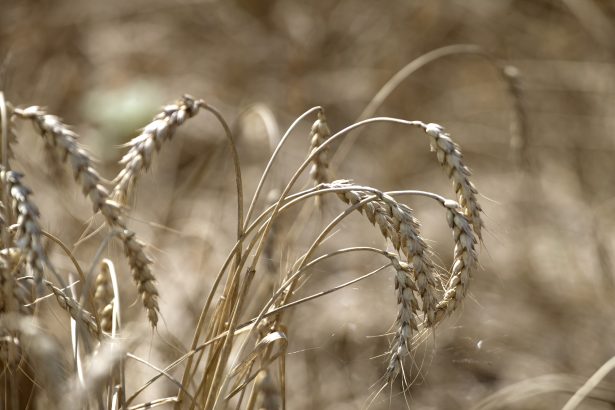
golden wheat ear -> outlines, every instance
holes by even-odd
[[[145,244],[137,239],[135,233],[129,229],[123,219],[123,213],[120,204],[110,199],[109,192],[103,185],[100,176],[93,166],[93,162],[88,153],[77,143],[78,135],[72,131],[57,117],[46,113],[41,107],[34,106],[23,109],[15,108],[13,112],[17,117],[31,121],[41,136],[50,141],[64,159],[70,163],[75,180],[80,186],[83,193],[91,202],[95,213],[100,211],[111,230],[117,233],[124,246],[124,252],[128,260],[132,274],[152,327],[157,326],[159,308],[157,299],[158,295],[154,277],[150,266],[152,262],[145,252]]]

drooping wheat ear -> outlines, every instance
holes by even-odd
[[[511,131],[510,146],[518,166],[525,167],[529,165],[528,150],[528,128],[527,113],[523,101],[523,91],[521,79],[521,73],[517,67],[510,65],[505,65],[501,70],[502,75],[506,80],[509,93],[512,98],[513,106],[513,118],[511,122]]]
[[[122,218],[122,211],[119,204],[109,198],[109,192],[101,183],[101,179],[92,165],[92,161],[86,151],[79,147],[77,140],[78,135],[73,132],[55,116],[46,114],[40,107],[34,106],[24,109],[14,109],[14,115],[32,121],[38,131],[45,139],[49,139],[52,145],[58,148],[62,157],[70,162],[75,180],[79,183],[85,196],[89,198],[93,205],[94,213],[100,211],[110,228],[120,231],[120,238],[124,245],[124,250],[129,262],[134,280],[137,284],[144,305],[148,312],[149,319],[153,327],[157,326],[158,314],[157,291],[155,285],[155,280],[149,266],[151,262],[145,253],[143,243],[136,239],[135,233],[129,230]]]
[[[14,115],[31,121],[40,135],[44,138],[46,143],[57,148],[63,160],[70,163],[75,180],[82,188],[83,193],[92,201],[94,213],[100,211],[105,215],[115,213],[114,219],[119,218],[120,212],[119,207],[115,204],[107,203],[108,192],[101,182],[101,178],[93,167],[89,154],[77,143],[78,135],[72,131],[56,116],[47,114],[41,107],[32,106],[24,109],[15,108]]]
[[[143,130],[140,135],[134,138],[127,144],[130,148],[120,162],[124,167],[116,177],[116,184],[112,192],[112,198],[124,203],[131,188],[135,183],[140,173],[150,167],[153,154],[161,149],[163,142],[172,138],[178,126],[182,125],[187,119],[191,118],[197,114],[202,102],[186,95],[174,104],[166,106]]]
[[[15,247],[0,249],[0,260],[2,279],[0,280],[2,288],[2,298],[0,312],[6,313],[13,312],[18,312],[24,315],[29,315],[33,313],[33,307],[30,303],[32,297],[31,286],[32,281],[30,277],[26,277],[24,270],[23,251],[19,248]],[[23,278],[17,281],[18,276]]]
[[[383,194],[381,197],[366,203],[360,207],[359,211],[365,214],[371,223],[378,226],[383,236],[390,240],[396,250],[403,252],[412,268],[415,275],[418,289],[421,299],[422,310],[425,315],[426,324],[430,325],[434,323],[436,310],[437,299],[435,292],[437,285],[434,273],[434,265],[431,259],[431,251],[420,234],[420,224],[414,216],[411,208],[404,204],[400,204],[391,197]],[[374,193],[362,191],[358,188],[346,191],[338,195],[344,202],[355,205]],[[335,181],[330,186],[349,186],[347,181]]]
[[[43,281],[44,266],[48,261],[42,243],[42,236],[40,226],[38,221],[39,215],[38,207],[29,199],[32,191],[21,183],[22,175],[16,172],[5,170],[4,167],[0,167],[0,177],[2,185],[2,189],[7,191],[10,197],[12,210],[16,218],[15,235],[16,244],[22,251],[26,258],[27,263],[31,268],[36,282],[39,284]]]
[[[109,263],[112,262],[104,258],[101,264],[101,268],[96,278],[94,298],[95,305],[97,309],[100,320],[100,324],[102,331],[110,333],[112,329],[113,311],[114,297],[112,285],[110,281]]]
[[[19,304],[16,298],[15,292],[17,285],[15,278],[12,273],[8,262],[4,257],[4,255],[0,255],[0,312],[3,314],[18,311],[19,309]]]
[[[76,300],[64,293],[61,289],[54,286],[49,282],[45,282],[46,286],[54,295],[60,307],[69,313],[69,315],[79,323],[85,324],[92,335],[97,336],[101,333],[100,332],[93,315],[84,309]]]
[[[133,275],[133,279],[137,283],[139,292],[141,296],[143,305],[147,309],[149,320],[153,327],[157,326],[159,306],[157,300],[159,296],[155,282],[155,278],[150,269],[151,260],[144,251],[144,243],[137,239],[135,233],[125,229],[122,234],[122,238],[125,244],[125,252],[129,262]]]
[[[417,316],[419,309],[418,301],[414,293],[419,291],[413,279],[412,270],[410,265],[393,256],[390,259],[396,271],[395,278],[395,287],[397,295],[397,302],[399,307],[396,322],[396,330],[391,349],[391,354],[385,377],[390,382],[396,378],[402,368],[404,358],[409,355],[411,348],[413,332],[418,331]]]
[[[310,170],[310,175],[316,184],[330,182],[329,170],[330,154],[329,149],[325,149],[313,158]],[[320,109],[317,114],[317,119],[312,126],[310,134],[310,152],[322,145],[331,135],[323,109]]]
[[[436,324],[454,312],[461,304],[467,292],[472,274],[477,266],[477,254],[475,248],[477,241],[477,237],[471,227],[469,219],[457,202],[448,199],[444,204],[447,210],[447,219],[449,226],[452,230],[455,244],[454,253],[454,260],[451,275],[447,285],[443,299],[437,304],[436,319]]]
[[[11,107],[9,105],[10,115],[7,130],[8,138],[6,146],[7,146],[7,158],[10,159],[14,158],[14,153],[12,147],[17,141],[17,131],[15,127],[15,123],[14,118]]]
[[[447,173],[449,178],[452,182],[460,204],[463,210],[470,220],[475,232],[479,239],[482,239],[481,232],[483,226],[483,222],[481,216],[482,209],[477,199],[478,191],[470,180],[471,173],[467,166],[463,163],[463,157],[460,148],[451,138],[449,134],[445,133],[443,127],[437,124],[431,123],[425,126],[425,131],[431,138],[431,150],[435,151],[439,162]]]

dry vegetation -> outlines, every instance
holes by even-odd
[[[615,192],[614,131],[615,59],[615,8],[608,1],[443,1],[341,2],[231,1],[36,2],[27,0],[4,5],[0,21],[0,212],[0,359],[3,365],[1,408],[349,409],[353,408],[490,409],[563,408],[609,409],[615,407],[613,297],[615,286],[613,211]]]

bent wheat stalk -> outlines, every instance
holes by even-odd
[[[17,219],[15,227],[16,233],[16,243],[26,257],[26,261],[32,270],[34,278],[37,284],[41,284],[43,280],[45,265],[51,267],[43,248],[42,239],[42,234],[39,222],[39,211],[37,206],[30,200],[31,190],[22,184],[21,180],[23,175],[13,171],[7,170],[3,167],[0,167],[0,178],[2,185],[2,189],[7,193],[11,203],[11,207],[13,214]]]

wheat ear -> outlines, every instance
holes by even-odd
[[[329,159],[330,153],[328,148],[319,152],[312,160],[312,165],[309,174],[316,184],[329,182]],[[312,151],[324,143],[331,135],[323,109],[321,107],[317,114],[317,120],[312,124],[310,135],[310,150]]]
[[[3,255],[0,255],[0,311],[2,314],[18,310],[18,303],[17,305],[14,292],[16,288],[16,282],[8,264]]]
[[[109,265],[112,261],[105,259],[101,262],[100,271],[96,277],[94,297],[94,300],[100,321],[101,330],[108,333],[112,331],[114,296],[112,285],[110,281]]]
[[[153,121],[144,127],[140,135],[134,138],[127,144],[130,148],[120,162],[124,167],[115,178],[116,184],[112,192],[112,197],[121,202],[125,202],[131,188],[135,183],[142,171],[146,170],[150,167],[153,154],[161,149],[163,143],[172,138],[178,126],[182,125],[185,121],[198,113],[201,101],[186,95],[174,104],[164,107],[163,111],[154,117]]]
[[[455,201],[448,200],[443,203],[447,210],[447,219],[449,226],[452,230],[455,244],[454,253],[454,260],[451,275],[447,285],[443,299],[437,304],[436,319],[436,324],[454,312],[461,304],[467,292],[472,274],[477,266],[477,254],[475,248],[477,241],[477,237],[471,227],[469,219]]]
[[[49,139],[51,144],[59,149],[63,158],[70,162],[75,180],[79,183],[85,196],[89,198],[93,205],[94,212],[100,211],[109,227],[119,232],[130,267],[144,306],[148,313],[149,320],[153,327],[157,326],[159,306],[157,301],[158,293],[155,284],[155,279],[150,268],[151,260],[146,256],[143,243],[137,239],[135,233],[127,228],[125,222],[121,219],[122,211],[119,204],[109,198],[109,192],[101,183],[101,178],[93,167],[89,155],[77,144],[77,135],[66,126],[58,117],[48,114],[38,106],[34,106],[24,109],[15,109],[14,114],[22,118],[32,121],[43,138]]]
[[[13,212],[17,219],[16,226],[16,244],[22,251],[26,257],[26,261],[31,268],[36,282],[39,284],[43,281],[44,265],[48,263],[46,255],[43,248],[41,229],[39,223],[39,212],[37,206],[29,199],[32,191],[21,183],[22,175],[14,171],[6,171],[4,167],[0,167],[0,177],[3,189],[7,190],[11,201],[11,207]]]
[[[512,98],[514,108],[512,114],[510,146],[518,166],[527,168],[530,164],[528,152],[529,132],[527,113],[524,103],[523,89],[521,75],[520,71],[515,66],[509,65],[505,65],[501,70],[502,75],[506,80],[509,93]]]
[[[98,336],[100,333],[98,325],[96,323],[94,316],[83,308],[76,300],[64,293],[61,289],[54,286],[49,282],[46,282],[47,288],[52,292],[61,308],[67,311],[73,319],[74,319],[79,323],[84,323],[88,328],[88,329],[93,335]]]
[[[463,163],[463,156],[459,147],[451,138],[449,134],[445,133],[443,127],[437,124],[432,123],[425,125],[425,131],[431,138],[431,148],[436,154],[439,162],[446,172],[452,182],[455,191],[458,197],[459,202],[463,210],[470,220],[475,232],[479,239],[482,239],[481,232],[483,226],[483,222],[481,216],[482,209],[477,199],[478,191],[470,180],[471,173],[467,166]]]
[[[425,320],[428,325],[432,325],[435,320],[437,298],[434,292],[437,284],[434,273],[434,265],[431,259],[431,251],[420,234],[420,226],[418,221],[413,215],[412,209],[404,204],[400,204],[386,194],[381,197],[366,203],[359,208],[360,212],[364,213],[371,223],[378,226],[383,236],[390,240],[396,250],[401,251],[412,265],[422,303],[422,310],[425,315]],[[338,195],[343,201],[353,205],[363,200],[374,193],[366,191],[362,191],[358,188],[343,192]],[[348,185],[347,181],[336,181],[330,186],[341,186]]]
[[[397,295],[398,313],[396,320],[396,332],[392,343],[391,354],[385,377],[390,382],[396,378],[403,365],[403,359],[407,356],[411,350],[412,336],[414,332],[418,331],[417,316],[419,309],[418,303],[414,293],[418,291],[417,285],[413,282],[411,266],[395,257],[390,257],[391,261],[396,271],[395,278],[395,287]]]

